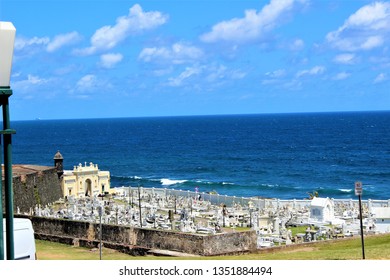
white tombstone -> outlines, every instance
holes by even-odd
[[[279,234],[280,226],[279,228],[280,223],[280,220],[277,216],[275,219],[274,217],[273,224],[273,233],[275,233]]]

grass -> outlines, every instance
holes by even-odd
[[[141,256],[135,257],[105,248],[103,248],[102,259],[107,260],[162,260],[166,259],[207,260],[349,260],[362,259],[361,238],[345,238],[347,239],[338,240],[334,242],[321,242],[313,243],[307,246],[297,247],[296,246],[286,247],[281,250],[277,250],[272,252],[265,251],[261,251],[257,253],[228,256],[206,257],[193,257],[179,258],[169,257]],[[40,240],[36,240],[37,254],[39,260],[100,260],[100,253],[98,249],[89,249]],[[379,260],[390,260],[390,234],[378,235],[365,237],[365,255],[366,259]]]
[[[291,230],[292,234],[292,236],[295,236],[299,233],[306,233],[307,226],[296,226],[298,227],[293,227],[287,228]]]
[[[38,260],[100,260],[100,252],[97,248],[91,249],[80,247],[76,247],[59,243],[40,240],[36,240],[36,244],[37,256]],[[103,259],[112,260],[125,260],[132,259],[132,257],[126,254],[121,253],[111,249],[103,248],[102,253]]]

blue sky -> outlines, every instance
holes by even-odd
[[[184,0],[126,1],[118,0],[40,1],[0,0],[0,21],[12,21],[17,29],[11,83],[14,94],[10,100],[12,120],[115,117],[232,114],[338,111],[390,110],[390,1],[247,0]]]

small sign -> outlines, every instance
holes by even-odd
[[[360,181],[356,182],[355,183],[355,195],[362,195],[363,188],[362,187],[362,182],[358,182]]]

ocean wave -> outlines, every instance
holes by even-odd
[[[138,176],[121,176],[111,175],[111,177],[110,175],[111,179],[115,179],[124,180],[128,179],[129,181],[129,179],[132,180],[142,180],[145,178]]]
[[[277,184],[261,184],[261,187],[272,188],[279,187],[279,185]]]
[[[112,176],[112,187],[127,186],[137,187],[135,186],[162,188],[172,188],[189,191],[209,192],[214,191],[222,195],[233,195],[247,197],[255,196],[268,197],[276,197],[285,199],[289,198],[307,198],[309,193],[316,191],[320,197],[347,198],[356,198],[353,187],[348,187],[347,185],[331,186],[314,186],[300,185],[292,183],[286,184],[270,183],[263,183],[252,181],[234,182],[221,179],[212,180],[205,178],[185,178],[165,177],[138,175],[130,176]],[[363,193],[365,197],[374,198],[380,197],[378,194],[378,188],[373,184],[368,183],[364,185]]]
[[[348,198],[356,198],[356,196],[354,192],[354,189],[342,188],[322,187],[320,187],[316,189],[321,197],[326,197],[341,198],[339,197]],[[363,194],[367,197],[377,197],[377,193],[376,189],[373,185],[372,187],[367,187],[363,190]]]
[[[162,179],[160,179],[160,181],[163,186],[167,186],[172,185],[181,184],[186,182],[189,180],[175,180],[164,178]]]
[[[349,193],[353,191],[352,189],[337,189],[340,191],[345,193]]]
[[[204,186],[223,186],[227,187],[236,185],[235,183],[226,181],[216,181],[200,179],[177,179],[167,178],[145,177],[134,175],[136,176],[118,176],[112,175],[111,178],[114,184],[120,183],[120,185],[127,184],[131,185],[135,183],[140,184],[147,186],[154,186],[158,185],[165,186],[180,185],[189,187]]]

